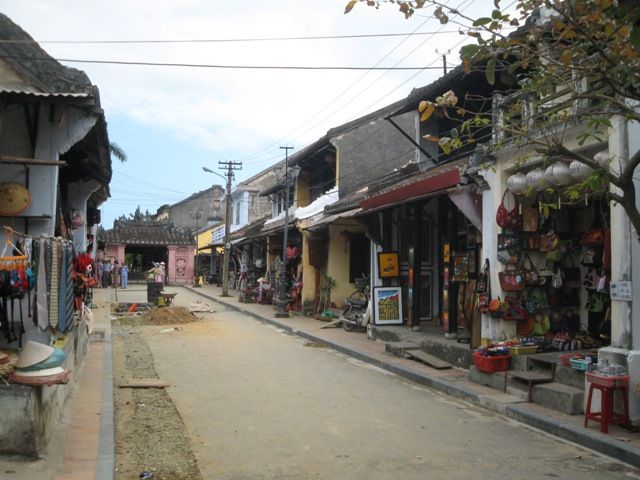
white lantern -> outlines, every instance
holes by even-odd
[[[569,171],[571,176],[575,181],[579,182],[583,181],[587,178],[592,174],[593,170],[590,166],[583,163],[577,160],[573,160],[569,166]]]
[[[604,167],[608,166],[609,160],[609,154],[607,150],[603,150],[595,154],[593,158],[594,160],[595,161]]]
[[[525,193],[528,187],[526,175],[522,173],[516,173],[508,178],[506,182],[507,187],[510,191],[516,195],[520,195]]]
[[[540,168],[528,172],[526,176],[527,180],[527,186],[531,188],[536,191],[540,191],[545,189],[547,186],[544,176],[545,172]]]
[[[561,186],[567,185],[572,182],[572,176],[571,178],[569,167],[563,162],[557,162],[552,165],[548,167],[545,173],[545,178],[550,183],[554,185]]]

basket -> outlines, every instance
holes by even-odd
[[[490,373],[509,370],[510,366],[510,355],[484,356],[477,352],[474,352],[473,355],[475,367],[480,371],[486,373]]]
[[[538,347],[537,345],[527,346],[519,345],[515,345],[517,346],[510,346],[509,349],[512,355],[524,355],[533,354],[537,353]]]
[[[583,371],[587,371],[589,367],[590,363],[582,359],[576,358],[570,358],[570,364],[572,368],[578,370]]]
[[[581,360],[584,359],[584,355],[580,354],[573,353],[569,353],[567,354],[563,354],[559,357],[563,366],[567,367],[571,367],[572,366],[570,362],[571,359],[577,359]]]

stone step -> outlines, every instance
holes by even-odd
[[[505,371],[500,372],[488,373],[482,372],[474,366],[469,367],[469,379],[474,382],[479,384],[488,386],[497,390],[504,391],[505,381]]]
[[[556,382],[533,386],[532,397],[533,402],[552,409],[571,415],[579,415],[584,413],[584,389],[582,389]]]
[[[556,382],[571,386],[580,389],[584,389],[585,385],[585,372],[581,371],[559,364],[558,364],[556,368],[555,377]]]
[[[407,357],[407,351],[412,350],[419,350],[419,345],[409,342],[385,342],[385,351],[399,357],[403,358]]]
[[[411,358],[423,363],[433,368],[440,370],[448,369],[452,368],[452,365],[434,356],[419,350],[412,349],[407,351],[407,355]]]

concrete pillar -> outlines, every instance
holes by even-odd
[[[624,208],[618,204],[611,202],[610,207],[610,228],[615,234],[611,235],[611,281],[631,281],[631,242],[632,228]],[[627,163],[629,156],[629,141],[626,118],[620,116],[613,116],[609,139],[609,147],[610,169],[615,172],[619,172]],[[631,332],[631,302],[612,300],[611,305],[611,346],[630,350],[632,337]],[[618,189],[612,185],[610,190],[617,191]]]
[[[502,169],[499,161],[494,167],[484,170],[482,174],[490,188],[483,191],[482,228],[483,236],[481,266],[488,257],[490,264],[490,288],[492,298],[499,297],[504,300],[505,295],[500,288],[498,272],[503,270],[504,265],[497,261],[497,236],[501,229],[496,222],[496,211],[501,202],[502,196],[506,187],[505,181],[506,175]],[[483,314],[482,317],[481,338],[493,340],[516,336],[516,322],[508,322]]]

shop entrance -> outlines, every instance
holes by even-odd
[[[125,249],[125,262],[130,265],[129,278],[129,283],[142,283],[146,282],[146,277],[145,273],[153,267],[153,262],[157,263],[162,262],[168,263],[168,259],[167,248],[163,246],[151,246],[127,245]]]

